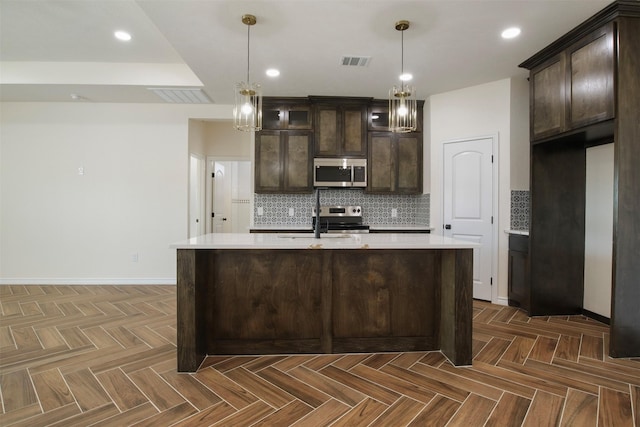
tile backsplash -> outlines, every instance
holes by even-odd
[[[530,191],[526,190],[511,190],[511,221],[510,228],[514,230],[529,230],[529,217],[530,195]]]
[[[365,194],[363,190],[357,189],[331,189],[320,191],[320,205],[357,205],[362,206],[364,223],[370,225],[419,226],[428,226],[430,215],[430,201],[429,194],[417,195],[377,195]],[[312,207],[315,206],[315,193],[311,194],[254,194],[254,226],[282,225],[297,226],[311,226]],[[392,209],[397,209],[397,217],[392,217]],[[293,216],[288,215],[291,208],[294,212]],[[262,215],[257,215],[260,208],[262,209]]]

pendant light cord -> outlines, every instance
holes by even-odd
[[[404,91],[404,82],[403,78],[404,72],[404,30],[402,30],[401,33],[401,87],[403,93]]]
[[[250,82],[249,80],[250,60],[250,31],[251,25],[247,25],[247,33],[248,31],[247,40],[247,83],[249,86]]]

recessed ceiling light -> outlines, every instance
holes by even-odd
[[[270,77],[276,77],[280,75],[280,71],[276,69],[271,68],[266,70],[266,75]]]
[[[512,27],[504,30],[501,34],[502,38],[507,39],[509,39],[517,37],[521,33],[521,29],[517,27]]]
[[[116,31],[115,30],[114,35],[118,40],[124,41],[128,41],[131,40],[132,37],[131,36],[128,32],[124,31]]]
[[[413,77],[411,73],[405,73],[401,75],[400,74],[399,79],[402,81],[408,81],[412,80]]]

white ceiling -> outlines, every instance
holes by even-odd
[[[72,101],[70,94],[77,94],[86,102],[164,102],[149,87],[201,87],[215,103],[233,104],[234,84],[245,79],[247,63],[247,28],[241,21],[241,16],[248,13],[256,15],[258,23],[251,28],[251,80],[262,83],[264,96],[302,96],[311,95],[366,96],[386,98],[400,71],[400,34],[394,27],[396,20],[407,19],[412,25],[404,34],[404,68],[413,74],[418,98],[526,73],[517,65],[607,5],[611,0],[384,0],[203,0],[0,0],[0,101]],[[371,56],[369,67],[345,67],[339,63],[343,55]],[[522,28],[522,36],[513,40],[501,40],[500,33],[504,28],[515,25]],[[133,39],[126,43],[115,40],[112,33],[119,28],[131,32]],[[263,73],[269,67],[280,68],[281,76],[273,80]]]

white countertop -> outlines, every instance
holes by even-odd
[[[513,234],[518,235],[529,236],[529,231],[527,230],[518,230],[508,229],[503,231],[508,234]]]
[[[468,241],[452,239],[444,236],[429,234],[395,233],[371,234],[322,234],[321,239],[315,239],[312,233],[305,234],[297,233],[244,233],[240,234],[224,233],[217,233],[200,236],[169,245],[171,248],[182,249],[440,249],[473,248],[479,245]]]

